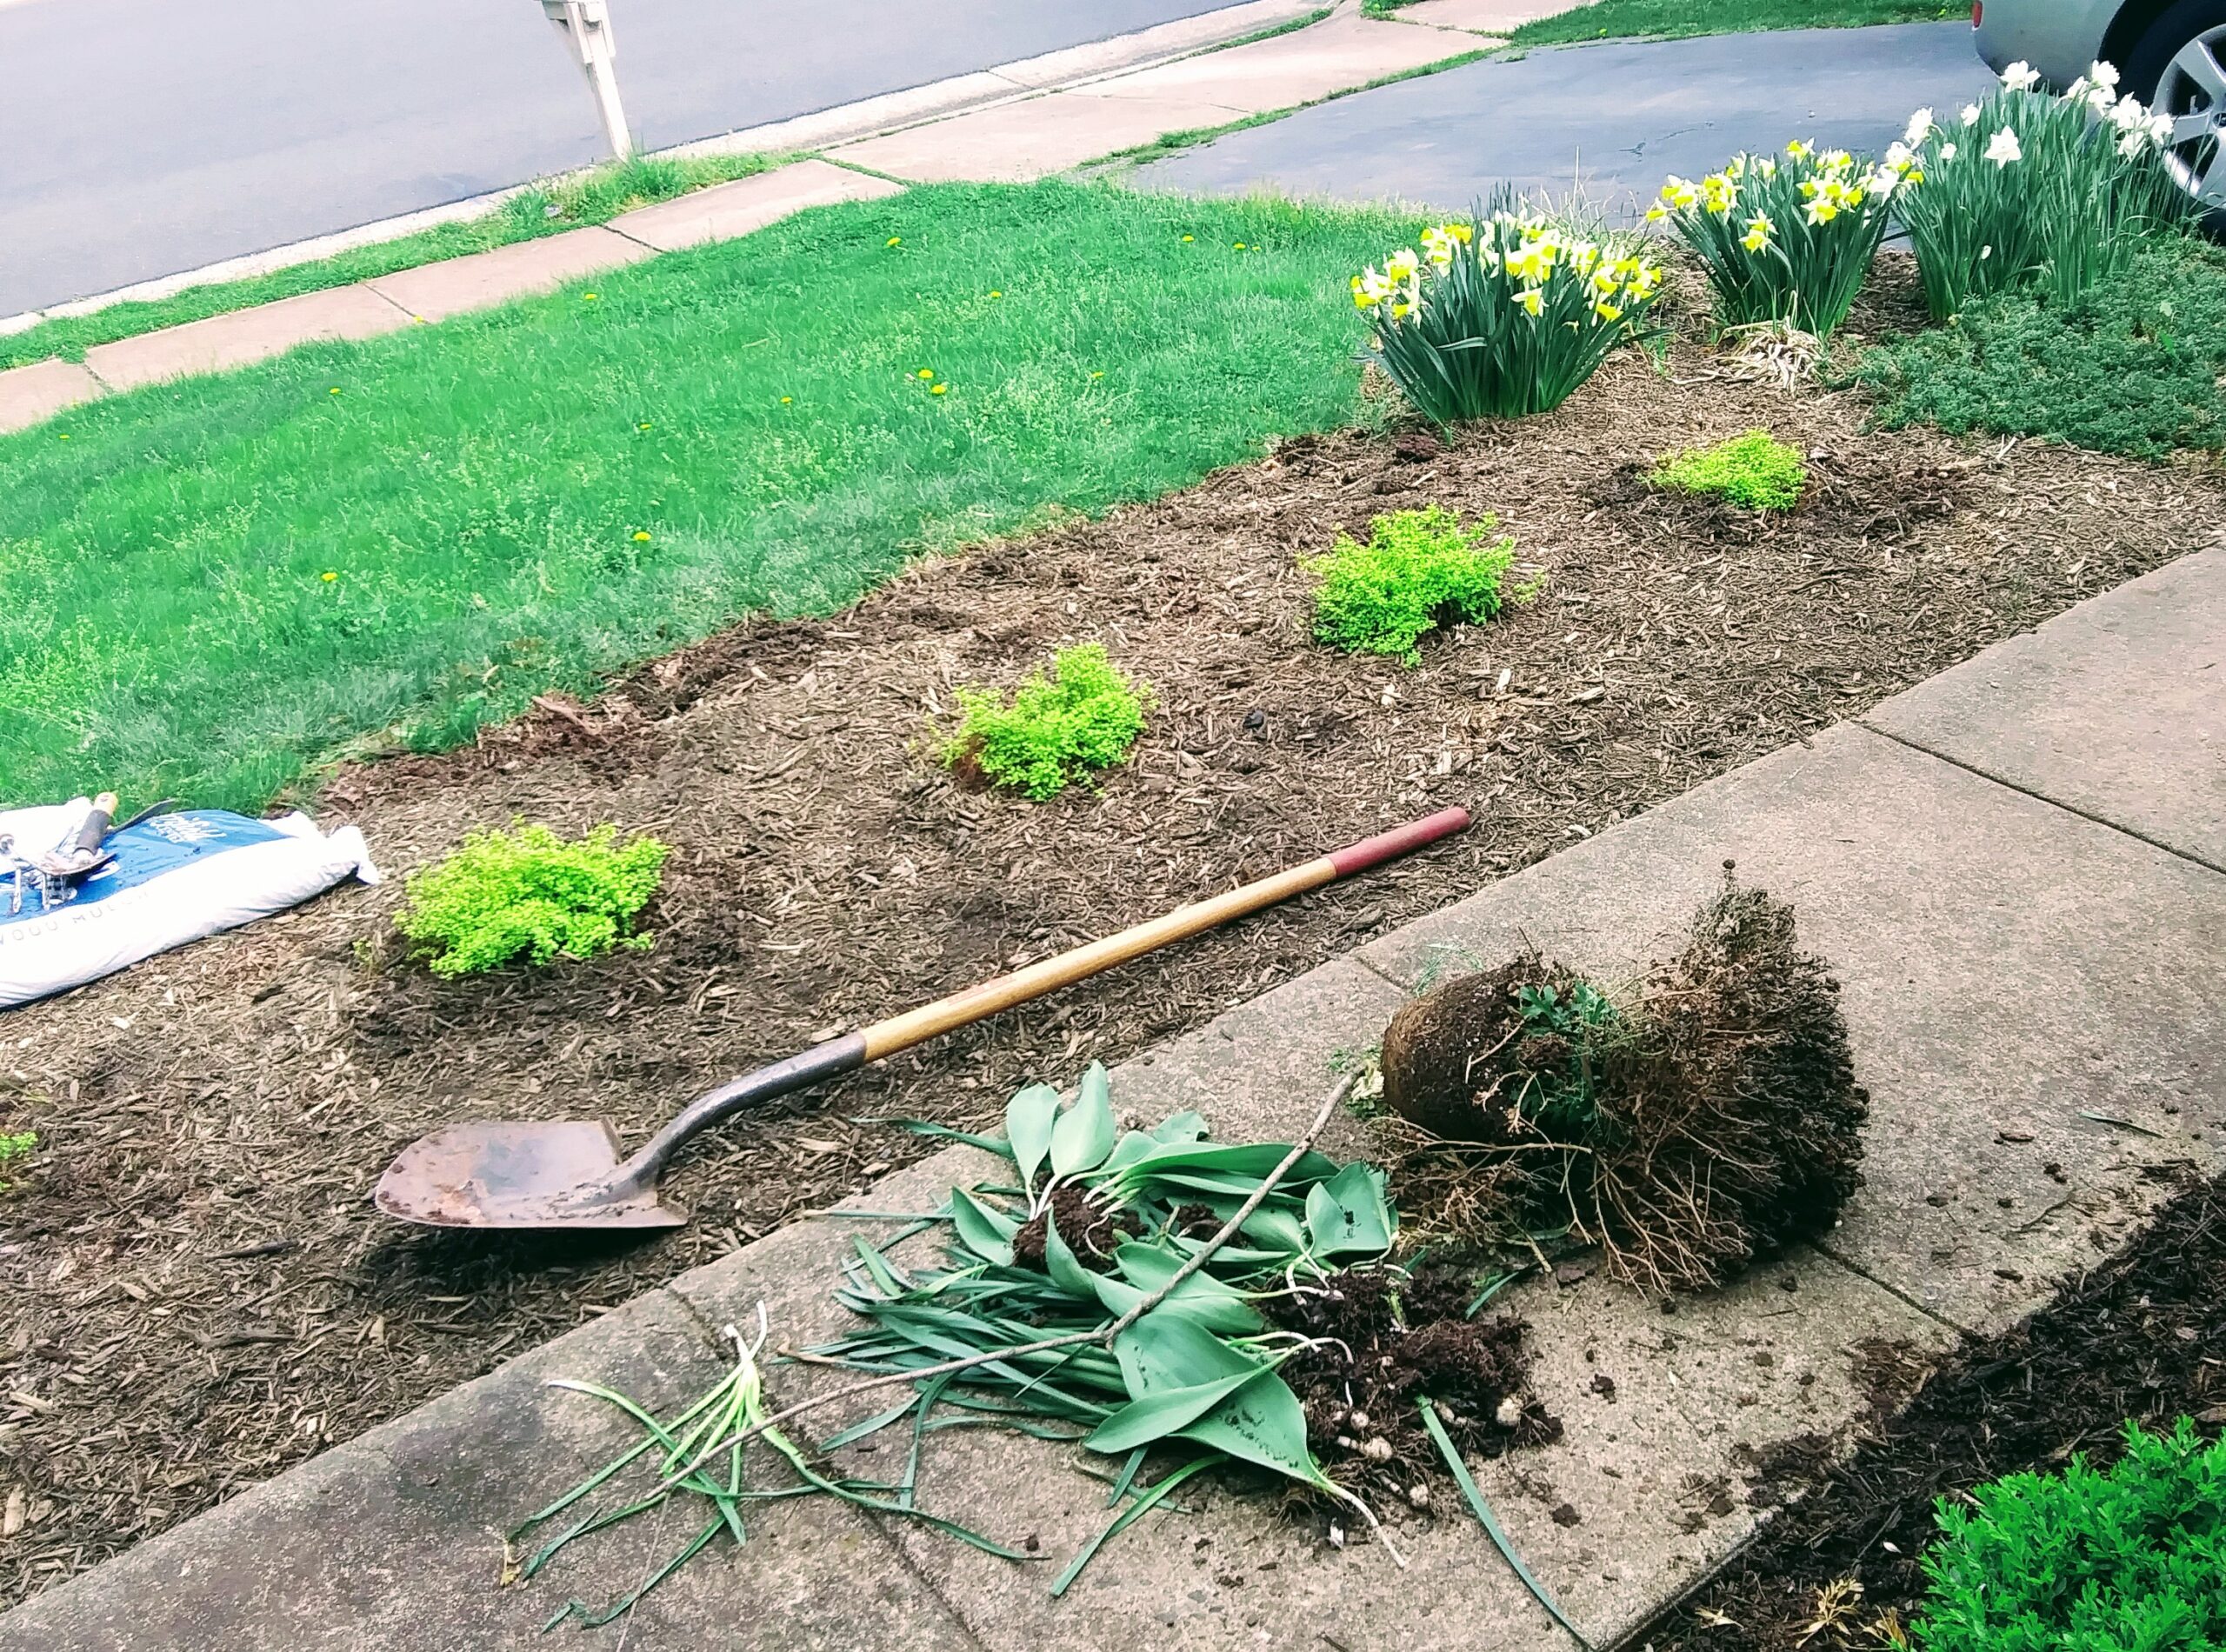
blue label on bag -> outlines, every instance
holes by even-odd
[[[73,897],[57,911],[113,898],[187,865],[230,850],[273,841],[285,836],[266,823],[223,810],[185,810],[155,816],[110,834],[103,845],[115,858],[76,882]],[[45,915],[34,875],[22,873],[20,910],[16,910],[16,886],[13,873],[0,873],[0,926],[33,921]]]

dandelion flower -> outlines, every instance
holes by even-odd
[[[916,376],[922,380],[932,380],[936,376],[934,369],[923,367],[916,370]]]
[[[1093,379],[1102,379],[1104,376],[1103,370],[1100,370],[1092,371],[1090,376]]]
[[[891,236],[884,243],[886,247],[893,248],[902,244],[902,236]]]
[[[2015,132],[2007,127],[1996,132],[1989,141],[1984,152],[1984,158],[2003,168],[2023,158],[2023,152]]]
[[[650,543],[652,537],[651,534],[646,530],[636,530],[631,535],[632,542],[638,543]]]
[[[331,570],[326,570],[321,574],[320,577],[322,582],[328,583],[337,582],[338,576],[337,571]]]
[[[1182,242],[1187,243],[1192,243],[1196,240],[1194,235],[1185,234],[1181,238]]]
[[[335,386],[329,389],[329,395],[333,396],[338,396],[342,393],[341,387]]]
[[[948,384],[939,383],[930,386],[930,394],[936,396],[941,396],[947,393]]]
[[[784,395],[779,398],[782,404],[786,405],[792,403],[793,400],[793,396]]]
[[[66,432],[58,434],[58,439],[64,441],[71,439],[70,434]]]
[[[588,291],[582,295],[583,301],[596,301],[599,299],[599,294],[593,291]]]
[[[990,290],[987,296],[992,299],[1001,298],[1003,295],[1002,290]]]
[[[2022,59],[2010,63],[2001,74],[2002,83],[2008,89],[2014,91],[2028,91],[2034,88],[2040,81],[2040,75],[2029,63]]]
[[[637,430],[647,431],[653,428],[651,423],[648,422],[642,422],[637,424]]]

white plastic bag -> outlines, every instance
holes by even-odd
[[[380,881],[360,830],[350,825],[324,835],[303,814],[262,821],[220,810],[190,810],[157,816],[110,835],[104,846],[116,858],[77,882],[74,898],[48,909],[28,871],[14,875],[35,856],[54,848],[83,819],[90,803],[83,797],[70,804],[0,811],[0,835],[13,843],[0,856],[0,1009],[30,1002],[103,976],[157,953],[288,909],[351,876],[369,884]]]

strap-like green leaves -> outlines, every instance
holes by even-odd
[[[1104,1161],[1114,1148],[1117,1128],[1110,1102],[1109,1075],[1102,1063],[1092,1062],[1083,1076],[1075,1102],[1056,1121],[1051,1136],[1050,1156],[1054,1175],[1064,1178],[1094,1169]]]
[[[1009,1102],[1005,1116],[1007,1135],[1025,1188],[1033,1195],[1036,1173],[1050,1152],[1058,1104],[1058,1093],[1052,1086],[1039,1083],[1021,1089]]]

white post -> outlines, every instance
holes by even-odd
[[[634,148],[620,101],[614,68],[616,48],[606,0],[542,0],[545,16],[561,35],[588,78],[610,147],[615,157],[623,160],[631,156]]]

